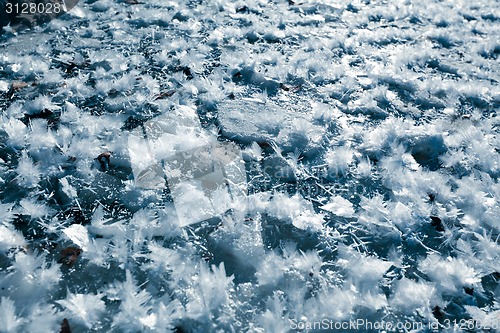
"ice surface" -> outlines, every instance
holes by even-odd
[[[312,322],[388,322],[395,326],[380,329],[398,333],[397,323],[420,323],[425,329],[460,321],[483,324],[498,317],[499,279],[500,153],[499,129],[498,1],[407,1],[403,3],[372,1],[243,1],[83,0],[66,15],[27,30],[15,24],[3,27],[0,38],[0,310],[0,332],[57,332],[70,327],[73,332],[304,332]],[[331,326],[322,331],[344,331]],[[353,331],[378,331],[363,327]]]

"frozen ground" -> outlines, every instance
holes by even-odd
[[[352,319],[374,324],[390,323],[385,331],[454,332],[500,331],[500,213],[499,94],[500,7],[497,1],[280,1],[82,1],[68,14],[27,32],[6,26],[0,42],[0,332],[57,332],[68,325],[75,332],[290,332],[320,321],[325,333]],[[199,223],[182,222],[178,215],[193,213],[191,208],[202,202],[198,185],[168,187],[156,177],[189,152],[204,155],[202,147],[213,147],[207,158],[224,155],[228,163],[201,165],[194,173],[210,169],[229,179],[243,170],[247,195],[231,196],[225,190],[214,196],[213,216]],[[218,178],[203,178],[197,183],[218,188]],[[154,165],[159,153],[169,161]],[[180,175],[170,172],[166,177],[168,183]],[[356,331],[377,331],[361,326]],[[236,161],[229,172],[229,160]]]

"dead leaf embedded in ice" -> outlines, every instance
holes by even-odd
[[[10,88],[13,92],[17,91],[28,86],[28,83],[21,81],[13,81]]]
[[[100,163],[100,164],[102,171],[106,171],[109,169],[110,165],[110,159],[112,152],[106,151],[102,153],[95,159]]]
[[[61,257],[59,261],[59,262],[69,266],[71,266],[75,263],[82,251],[80,248],[76,247],[68,247],[61,250]]]
[[[61,326],[60,333],[71,333],[71,331],[68,320],[65,318],[64,318],[61,324]]]

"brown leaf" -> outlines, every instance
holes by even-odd
[[[110,159],[112,152],[108,151],[106,151],[102,153],[96,158],[99,163],[101,167],[102,171],[106,171],[109,169],[110,165]]]
[[[21,89],[26,87],[30,85],[29,84],[25,82],[21,81],[13,81],[11,85],[11,89],[12,91],[16,91],[21,90]]]
[[[82,251],[80,248],[71,246],[71,247],[64,248],[61,252],[61,257],[59,261],[58,262],[66,265],[71,266],[75,263]]]
[[[61,324],[61,326],[60,333],[71,333],[71,331],[68,320],[65,318],[64,318]]]

